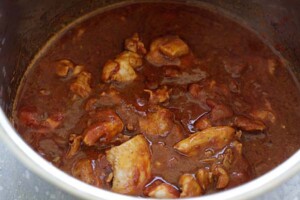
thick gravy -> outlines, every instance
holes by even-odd
[[[191,197],[226,189],[242,184],[269,171],[292,155],[300,146],[300,120],[299,92],[284,63],[255,33],[222,15],[214,13],[205,8],[165,3],[138,3],[102,12],[66,30],[56,38],[32,65],[24,77],[15,103],[14,122],[16,128],[26,141],[42,156],[57,167],[91,185],[125,194],[163,198]]]

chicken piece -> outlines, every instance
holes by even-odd
[[[65,77],[64,78],[69,76],[70,77],[74,77],[79,75],[84,70],[84,66],[82,65],[75,65],[72,61],[65,59],[56,62],[56,74],[61,77]]]
[[[124,51],[116,57],[115,61],[120,64],[120,68],[122,68],[122,66],[129,66],[135,69],[139,67],[143,64],[142,58],[139,54],[132,52],[128,51]]]
[[[48,118],[41,122],[41,126],[46,128],[53,129],[51,130],[55,129],[61,124],[64,117],[62,113],[58,112],[59,113],[56,113],[48,117]]]
[[[209,99],[208,98],[206,102],[211,109],[211,114],[210,112],[211,118],[211,120],[215,122],[216,121],[222,120],[225,119],[232,117],[234,113],[233,113],[232,109],[228,106],[224,104],[214,102],[213,100]]]
[[[127,66],[123,67],[123,70],[121,71],[121,67],[120,67],[119,63],[116,62],[112,60],[108,60],[105,64],[103,68],[101,79],[105,82],[109,82],[111,80],[115,80],[122,81],[122,79],[121,72],[123,72],[125,71]],[[136,78],[136,75],[134,71],[130,66],[127,74],[130,75],[131,80]],[[129,77],[128,78],[129,80]],[[125,78],[124,79],[125,81]]]
[[[71,134],[69,139],[70,143],[68,153],[67,151],[66,158],[68,159],[72,158],[78,151],[80,147],[82,139],[82,137],[80,134],[79,136],[74,134]]]
[[[53,118],[47,118],[42,124],[52,129],[54,129],[58,127],[61,123],[60,121],[52,119]]]
[[[79,179],[83,181],[88,184],[107,189],[110,188],[110,183],[108,182],[111,177],[111,175],[110,175],[112,171],[111,167],[107,160],[105,155],[101,154],[99,154],[97,159],[84,158],[79,160],[74,163],[71,169],[71,173],[74,177]]]
[[[56,70],[56,74],[61,77],[67,77],[67,75],[68,75],[70,71],[74,69],[74,63],[71,61],[66,59],[62,59],[64,60],[61,60],[57,62],[56,62],[55,66]]]
[[[273,112],[266,110],[253,110],[250,114],[253,118],[258,119],[262,121],[267,122],[275,123],[276,119],[275,114],[274,116]]]
[[[123,122],[126,127],[127,131],[131,131],[129,132],[135,131],[133,132],[139,131],[139,118],[141,117],[137,111],[135,105],[124,103],[126,104],[121,104],[121,105],[116,107],[116,111],[123,121]]]
[[[204,130],[193,134],[187,138],[177,143],[174,147],[175,149],[184,154],[188,156],[198,155],[196,154],[199,153],[199,149],[211,148],[214,149],[221,149],[223,148],[233,140],[235,135],[235,131],[233,128],[226,126],[220,126],[218,127],[214,127],[208,128]]]
[[[125,49],[129,51],[137,53],[141,55],[145,55],[147,52],[147,51],[144,46],[144,45],[140,40],[139,36],[136,32],[132,37],[125,40]]]
[[[226,187],[229,183],[230,179],[228,174],[226,170],[220,166],[216,166],[213,170],[213,175],[214,175],[218,177],[216,185],[216,189],[222,189]]]
[[[237,155],[242,155],[242,145],[243,147],[242,143],[241,143],[236,140],[232,142],[231,145],[233,148],[234,150],[235,148],[235,151],[239,154]]]
[[[223,165],[226,169],[230,169],[231,166],[233,162],[233,158],[234,159],[232,150],[229,148],[227,149],[226,149],[224,154],[223,155],[223,159],[222,163]]]
[[[261,121],[257,120],[253,120],[243,116],[237,116],[236,118],[235,116],[234,122],[235,126],[245,131],[263,131],[267,128],[266,127]]]
[[[38,129],[39,129],[39,132],[47,132],[47,131],[55,129],[61,124],[64,117],[62,113],[59,112],[51,115],[45,119],[44,120],[43,114],[38,113],[38,109],[36,107],[32,106],[25,106],[20,109],[18,113],[18,117],[21,124]]]
[[[107,159],[112,166],[113,170],[114,177],[112,185],[112,191],[124,194],[132,194],[130,195],[138,194],[139,192],[151,178],[151,156],[148,142],[143,135],[138,135],[133,138],[119,146],[114,147],[106,151]]]
[[[124,125],[121,119],[120,118],[114,111],[110,110],[104,110],[97,113],[99,117],[99,119],[95,122],[85,129],[84,134],[83,141],[85,145],[90,146],[94,145],[100,138],[104,138],[103,139],[102,141],[106,143],[110,141],[113,137],[122,131],[124,127]]]
[[[85,67],[82,65],[76,65],[73,71],[72,76],[77,76],[82,72],[83,72]]]
[[[210,186],[212,183],[213,182],[212,173],[207,170],[206,170],[202,168],[198,170],[195,175],[196,175],[197,180],[203,191],[203,192],[207,191]]]
[[[94,174],[92,163],[92,161],[88,159],[83,159],[81,160],[80,160],[76,163],[75,164],[72,169],[72,174],[75,178],[79,179],[84,182],[88,184],[94,185],[96,182],[96,178]]]
[[[216,105],[213,109],[212,107],[211,113],[211,117],[212,121],[217,121],[229,118],[233,116],[233,112],[231,108],[226,105],[222,104],[218,105]]]
[[[179,181],[179,185],[182,191],[180,195],[181,198],[188,197],[201,196],[199,195],[203,194],[203,190],[202,189],[195,178],[192,174],[184,174],[180,177]]]
[[[144,91],[149,93],[150,94],[150,98],[149,101],[151,104],[155,104],[162,103],[168,101],[170,97],[169,95],[172,91],[172,89],[168,89],[167,85],[162,87],[154,91],[148,90],[145,89]]]
[[[161,66],[168,65],[175,65],[179,66],[181,62],[179,57],[181,57],[188,54],[189,52],[189,48],[187,44],[177,36],[166,36],[164,37],[158,38],[152,42],[150,46],[150,50],[146,57],[147,60],[152,64],[159,67]]]
[[[83,98],[88,97],[91,92],[90,82],[91,80],[91,74],[87,72],[81,72],[77,77],[75,81],[70,86],[70,90],[74,93],[78,95]]]
[[[212,125],[210,121],[207,116],[203,116],[205,117],[202,117],[195,122],[194,127],[199,131],[201,131],[208,128],[212,127]]]
[[[127,82],[132,81],[137,78],[137,75],[134,69],[141,66],[142,64],[142,57],[138,54],[133,52],[127,51],[125,51],[118,55],[114,61],[110,60],[104,65],[102,75],[102,80],[105,82],[115,81],[122,82]]]
[[[172,36],[174,37],[169,36],[167,41],[159,46],[159,50],[166,56],[172,59],[180,57],[188,54],[189,52],[189,48],[187,44],[177,36]]]
[[[171,131],[173,126],[174,126],[173,118],[173,114],[167,109],[159,107],[156,107],[154,111],[155,112],[149,113],[148,112],[147,117],[139,119],[139,124],[141,132],[146,134],[153,135],[158,135],[162,137],[166,137],[170,132]]]
[[[154,182],[144,190],[144,195],[152,198],[167,199],[173,198],[177,198],[180,196],[179,191],[169,184],[161,181],[159,180],[157,180]]]

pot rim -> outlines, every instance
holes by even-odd
[[[7,118],[1,108],[0,111],[0,137],[20,161],[33,172],[59,188],[77,197],[88,199],[116,199],[133,200],[140,199],[140,197],[136,197],[124,195],[101,189],[95,187],[87,184],[76,179],[57,168],[43,158],[37,153],[20,137]],[[225,200],[232,199],[249,199],[255,197],[272,189],[300,171],[300,149],[297,152],[284,162],[277,167],[263,175],[249,182],[237,187],[224,191],[200,197],[188,198],[186,199],[197,199],[206,200],[221,199]]]

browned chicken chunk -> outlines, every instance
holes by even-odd
[[[236,126],[242,130],[247,131],[262,131],[266,129],[266,126],[261,121],[247,118],[248,117],[240,116],[236,116],[234,122],[235,126]]]
[[[203,192],[202,189],[194,176],[195,175],[189,174],[184,174],[180,177],[179,181],[179,185],[181,189],[182,193],[181,191],[180,197],[190,197],[199,196],[204,193]]]
[[[144,133],[150,135],[158,135],[162,137],[164,137],[168,135],[174,125],[173,118],[173,114],[167,109],[159,107],[155,107],[154,111],[148,114],[147,117],[139,119],[139,125],[142,133]]]
[[[214,102],[213,100],[209,99],[208,98],[206,102],[211,109],[210,116],[212,121],[216,121],[221,120],[232,117],[234,113],[233,112],[231,108],[227,105],[220,103]]]
[[[177,36],[173,37],[169,37],[168,40],[159,46],[159,49],[163,54],[172,59],[180,57],[185,55],[189,53],[189,48],[187,44]]]
[[[181,61],[180,62],[180,57],[181,57],[188,54],[189,52],[189,48],[187,44],[177,36],[166,36],[164,37],[158,38],[151,43],[150,50],[147,55],[146,58],[150,63],[156,66],[173,65],[180,65]]]
[[[204,116],[202,117],[195,122],[194,127],[199,131],[206,129],[212,126],[211,122],[207,116]]]
[[[195,175],[197,179],[199,184],[201,187],[203,191],[205,191],[209,188],[213,181],[212,173],[209,171],[205,169],[202,168],[198,170]]]
[[[142,59],[142,58],[139,54],[132,52],[128,51],[124,51],[116,57],[115,61],[119,63],[121,69],[123,65],[124,66],[129,66],[133,68],[134,69],[141,66],[143,62]]]
[[[69,138],[70,146],[69,144],[69,149],[66,155],[67,160],[68,159],[72,157],[77,153],[80,148],[81,143],[82,139],[82,137],[80,134],[79,136],[74,134],[71,134]]]
[[[57,128],[61,125],[64,118],[63,114],[61,113],[56,113],[54,114],[53,114],[45,119],[45,120],[41,122],[41,126],[45,127],[46,128],[52,129],[52,130]]]
[[[94,174],[93,166],[92,165],[92,161],[88,159],[84,159],[80,160],[73,166],[72,171],[72,175],[77,178],[81,180],[86,183],[93,185],[96,183],[96,178]]]
[[[216,185],[217,190],[218,189],[222,189],[224,188],[229,184],[230,178],[226,170],[223,168],[219,166],[217,166],[217,168],[216,166],[214,170],[213,168],[213,174],[218,177]]]
[[[150,94],[150,98],[149,101],[151,104],[155,104],[162,103],[168,101],[170,97],[169,94],[171,93],[172,89],[168,89],[168,87],[166,86],[162,86],[162,87],[154,91],[145,89],[144,91]]]
[[[231,166],[233,162],[233,158],[234,159],[232,150],[229,148],[227,149],[226,149],[223,155],[223,159],[222,164],[226,169],[230,169]]]
[[[104,139],[101,141],[105,142],[109,142],[112,138],[123,130],[124,126],[123,122],[115,112],[111,110],[102,110],[97,113],[98,117],[99,116],[98,120],[86,128],[84,132],[83,141],[85,145],[90,146],[94,145],[100,138]]]
[[[134,69],[141,66],[142,64],[142,58],[139,54],[129,51],[125,51],[123,52],[117,56],[115,60],[110,60],[104,65],[102,75],[102,80],[105,82],[115,81],[120,82],[125,82],[132,81],[137,78],[137,75]]]
[[[226,126],[220,126],[218,127],[214,127],[208,128],[204,130],[193,134],[187,138],[177,143],[174,147],[175,149],[184,154],[190,156],[195,155],[199,153],[199,149],[211,148],[214,149],[221,149],[231,142],[234,138],[235,134],[235,130],[233,128]]]
[[[242,150],[243,146],[242,143],[241,143],[236,140],[232,142],[231,145],[233,148],[234,150],[235,148],[235,151],[239,154],[237,155],[242,155]]]
[[[75,81],[71,84],[70,89],[72,92],[78,95],[83,98],[88,97],[91,92],[90,82],[91,80],[91,74],[87,72],[81,72],[77,77]]]
[[[125,40],[125,49],[129,51],[137,53],[143,55],[147,53],[147,51],[144,46],[144,45],[141,41],[138,34],[136,32],[132,37]]]
[[[112,191],[124,194],[138,194],[140,190],[142,190],[145,185],[151,177],[151,156],[148,142],[143,135],[138,135],[124,143],[119,146],[114,147],[107,151],[106,150],[107,159],[113,168],[113,177]]]
[[[33,106],[26,106],[21,108],[18,114],[19,119],[22,124],[36,129],[39,132],[47,132],[55,129],[59,127],[62,123],[64,118],[63,114],[59,112],[52,114],[45,119],[43,115],[40,112],[39,114],[37,108]]]
[[[148,196],[152,198],[167,199],[173,198],[177,198],[180,196],[179,191],[169,184],[161,181],[159,180],[158,180],[154,182],[144,190],[144,195]]]
[[[70,71],[74,69],[74,63],[69,60],[65,59],[64,59],[62,60],[61,60],[57,62],[56,62],[55,66],[56,70],[56,74],[61,77],[66,77],[69,73]]]
[[[276,118],[273,112],[272,112],[268,110],[253,110],[250,114],[253,118],[266,122],[268,122],[275,123],[276,119]]]
[[[72,175],[77,178],[89,184],[93,185],[97,187],[108,188],[110,188],[110,183],[112,176],[111,174],[112,170],[110,165],[107,160],[105,155],[101,154],[98,154],[98,157],[94,159],[88,158],[84,158],[77,161],[73,164],[71,171]],[[72,161],[71,159],[70,162]]]
[[[82,72],[84,71],[85,67],[82,65],[76,65],[73,70],[72,75],[73,76],[77,76]]]

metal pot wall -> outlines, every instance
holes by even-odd
[[[54,167],[42,158],[29,147],[18,135],[9,121],[13,102],[19,82],[22,76],[33,57],[52,35],[73,20],[95,9],[118,3],[118,4],[134,2],[135,1],[107,0],[22,0],[18,1],[2,0],[0,3],[0,103],[1,107],[0,112],[0,135],[2,139],[25,165],[33,171],[59,187],[77,196],[89,199],[134,199],[134,197],[128,197],[92,187],[81,182],[71,177]],[[290,64],[291,71],[295,74],[295,78],[300,80],[300,4],[299,0],[249,0],[245,1],[235,0],[203,0],[197,1],[213,6],[216,11],[225,11],[232,17],[242,21],[270,43]],[[250,198],[265,192],[281,183],[300,170],[300,150],[288,160],[275,169],[263,176],[251,182],[230,190],[216,194],[206,196],[202,199],[225,199]],[[181,0],[181,2],[190,2]]]

